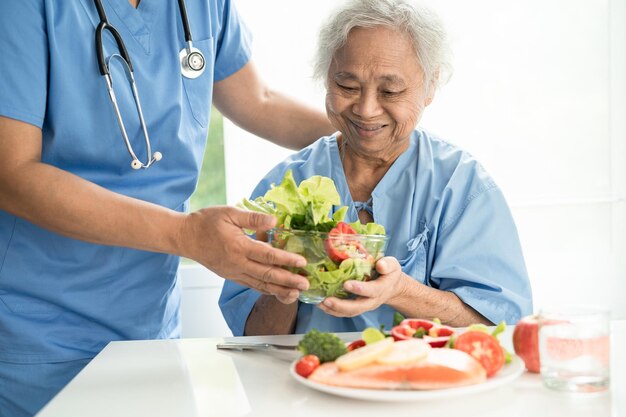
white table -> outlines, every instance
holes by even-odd
[[[397,403],[352,400],[315,391],[300,384],[289,375],[289,363],[260,352],[218,351],[214,345],[223,341],[269,341],[277,343],[294,343],[300,336],[255,337],[118,342],[111,343],[39,413],[37,417],[121,417],[264,416],[356,416],[360,417],[415,416],[445,416],[578,417],[626,417],[626,321],[612,322],[611,365],[611,392],[600,394],[563,394],[544,389],[538,375],[526,373],[511,384],[490,391],[443,400]],[[502,337],[503,344],[510,348],[511,328]],[[343,334],[345,340],[354,339],[356,334]]]

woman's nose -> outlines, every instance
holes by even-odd
[[[353,113],[359,116],[364,119],[372,118],[381,114],[383,110],[380,104],[377,94],[373,93],[365,93],[360,95],[356,102],[354,104],[352,109]]]

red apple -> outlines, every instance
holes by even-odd
[[[513,345],[515,352],[524,362],[529,372],[539,373],[540,369],[540,364],[538,340],[539,322],[538,317],[534,315],[523,317],[516,325],[513,335]]]

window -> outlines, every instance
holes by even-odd
[[[226,204],[225,162],[224,153],[224,118],[214,106],[211,111],[211,117],[206,147],[202,166],[197,186],[190,199],[190,211],[195,211],[209,206]],[[190,259],[182,258],[182,265],[195,265],[196,263]]]
[[[224,280],[190,259],[182,259],[179,275],[182,285],[182,303],[181,307],[182,321],[182,337],[197,337],[230,336],[231,333],[222,316],[218,306],[218,299]],[[226,204],[226,195],[223,116],[213,107],[211,114],[208,138],[202,167],[197,187],[190,201],[190,210],[197,210],[208,206]]]
[[[211,117],[204,159],[197,187],[190,201],[190,210],[194,211],[207,206],[226,204],[224,149],[223,117],[214,107],[211,112]]]

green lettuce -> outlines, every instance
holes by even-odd
[[[376,274],[374,267],[376,260],[382,255],[384,247],[384,239],[374,239],[365,241],[364,246],[369,256],[365,259],[349,258],[336,263],[328,256],[323,234],[302,234],[295,231],[329,232],[344,220],[348,207],[344,206],[338,207],[341,203],[339,194],[332,179],[324,176],[313,176],[302,181],[299,185],[295,182],[292,171],[288,170],[280,184],[272,186],[265,194],[252,200],[244,199],[239,206],[245,209],[275,216],[279,229],[273,242],[289,252],[300,254],[307,259],[308,264],[301,268],[290,268],[293,272],[306,275],[310,283],[309,291],[324,296],[335,296],[346,298],[350,295],[343,288],[343,283],[348,280],[357,280],[362,281],[370,279]],[[374,223],[362,224],[357,221],[350,224],[357,234],[372,235],[385,235],[384,226]],[[334,205],[337,209],[330,217]]]
[[[367,260],[355,258],[355,259],[349,258],[341,262],[337,267],[332,261],[323,261],[315,263],[309,263],[303,268],[306,272],[309,280],[310,286],[308,291],[318,292],[327,296],[336,296],[342,298],[346,298],[350,295],[343,287],[343,283],[349,280],[353,280],[364,281],[369,279],[372,272],[372,262]],[[328,269],[330,263],[332,267]]]
[[[277,219],[277,224],[285,229],[304,230],[314,230],[324,232],[330,231],[338,222],[343,220],[348,207],[343,207],[333,214],[332,218],[328,216],[333,206],[338,206],[341,201],[333,180],[323,176],[313,176],[302,181],[298,186],[295,182],[292,171],[288,169],[280,185],[273,185],[264,195],[253,200],[244,199],[240,205],[249,210],[274,215]]]

